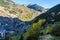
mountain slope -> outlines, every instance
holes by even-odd
[[[30,38],[31,40],[35,40],[35,38],[39,37],[39,35],[41,36],[43,36],[43,37],[40,37],[40,40],[41,40],[41,38],[43,38],[42,40],[48,39],[46,38],[44,39],[44,35],[46,35],[49,36],[52,33],[55,37],[59,37],[60,34],[59,33],[60,32],[59,28],[60,28],[60,26],[58,22],[60,21],[60,4],[57,5],[53,7],[46,12],[36,17],[35,19],[33,19],[32,21],[30,21],[30,23],[32,26],[31,30],[27,32],[27,37],[26,38],[29,40]],[[38,40],[38,39],[36,39],[36,40]],[[51,38],[51,35],[50,38]],[[42,29],[40,30],[40,29]],[[38,34],[38,36],[37,35]],[[58,28],[57,28],[58,27]],[[55,28],[55,29],[54,29]],[[38,33],[39,33],[39,34]],[[48,34],[49,34],[49,35]],[[55,34],[55,35],[54,35]],[[45,36],[46,37],[46,36]],[[49,39],[49,38],[48,38]],[[54,38],[55,39],[55,38]],[[53,40],[53,39],[52,40]],[[57,40],[58,40],[58,39]]]
[[[59,4],[55,6],[50,9],[46,12],[38,16],[31,21],[32,23],[36,22],[41,19],[46,19],[46,20],[51,22],[52,21],[60,21],[60,4]]]
[[[12,35],[15,35],[15,34],[21,34],[27,32],[30,29],[30,25],[20,20],[20,19],[17,18],[8,18],[8,17],[3,17],[3,16],[0,16],[0,31],[1,33],[5,33],[0,35],[0,38],[6,38],[6,37],[11,37]],[[3,35],[2,37],[1,35]],[[6,34],[7,33],[7,34]],[[5,34],[5,35],[4,34]],[[20,35],[19,36],[20,36]]]
[[[36,4],[30,4],[26,6],[29,8],[40,12],[44,12],[48,11],[44,8]]]
[[[6,17],[10,17],[14,18],[14,17],[18,18],[23,21],[29,21],[33,19],[37,16],[43,13],[39,12],[38,12],[34,10],[33,10],[21,5],[17,4],[16,5],[13,1],[9,0],[0,0],[0,7],[1,5],[0,9],[1,7],[4,11],[3,12],[5,13],[1,13],[4,15],[1,16],[5,16],[6,13]],[[1,11],[2,11],[2,10],[1,9]]]

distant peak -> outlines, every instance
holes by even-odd
[[[46,10],[45,8],[37,4],[29,4],[27,7],[36,11],[43,12],[47,11]]]
[[[32,5],[36,5],[38,4],[34,4]]]
[[[30,3],[29,5],[36,5],[38,4],[34,4]]]

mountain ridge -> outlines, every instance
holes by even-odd
[[[19,18],[20,20],[23,20],[23,21],[29,21],[35,18],[36,16],[38,16],[39,14],[42,14],[42,12],[38,12],[27,7],[23,6],[19,4],[14,3],[13,1],[10,0],[0,0],[0,6],[5,8],[3,10],[5,10],[6,13],[3,13],[3,16],[4,16],[4,14],[6,14],[7,16],[6,17],[8,17],[10,15],[10,17],[13,17],[13,18],[16,17],[16,18]],[[8,15],[8,14],[10,14]],[[6,11],[7,11],[7,12]]]
[[[47,19],[45,20],[50,19],[50,22],[52,20],[56,21],[60,21],[60,20],[59,16],[58,18],[56,18],[59,14],[60,16],[60,4],[59,4],[55,6],[50,9],[46,12],[38,16],[31,21],[33,23],[41,19]]]
[[[28,8],[41,12],[46,12],[47,10],[41,6],[40,6],[36,4],[31,4],[27,5]]]

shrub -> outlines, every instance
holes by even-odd
[[[46,29],[45,30],[45,34],[49,34],[52,29],[51,25],[48,25]]]
[[[44,20],[39,20],[37,23],[33,23],[32,26],[31,30],[29,30],[26,34],[26,35],[25,39],[28,40],[37,40],[40,35],[41,26],[44,22]]]
[[[52,27],[53,27],[50,34],[56,36],[60,36],[60,22],[56,22]]]

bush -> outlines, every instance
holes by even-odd
[[[52,27],[53,27],[50,34],[56,36],[60,36],[60,22],[56,22]]]
[[[52,29],[51,25],[48,25],[46,29],[45,30],[45,34],[49,34]]]
[[[29,30],[26,34],[26,35],[25,39],[28,40],[38,40],[39,35],[40,37],[41,26],[44,22],[44,20],[40,20],[36,23],[33,23],[32,26],[31,30]]]

